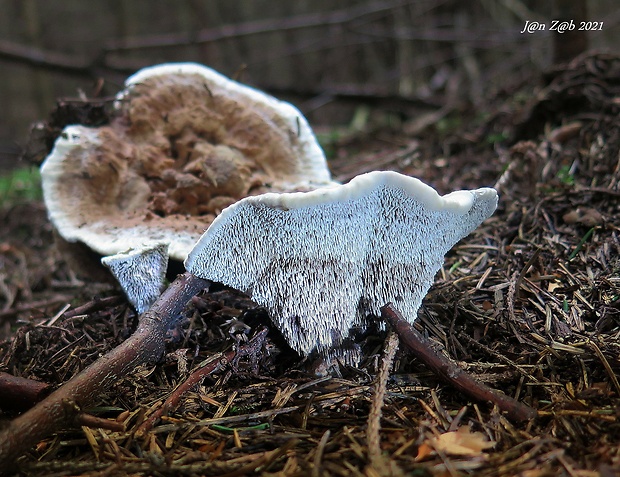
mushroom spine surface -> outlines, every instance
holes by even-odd
[[[187,270],[201,278],[222,283],[248,293],[256,302],[269,310],[272,319],[293,349],[305,355],[313,351],[326,352],[347,337],[352,327],[366,325],[369,314],[379,315],[379,308],[390,301],[410,320],[414,320],[421,303],[443,262],[445,253],[493,213],[497,205],[497,192],[490,188],[455,192],[442,196],[419,180],[393,172],[372,172],[357,177],[345,184],[303,193],[269,193],[243,199],[224,210],[203,235],[185,261]]]
[[[148,245],[133,248],[127,251],[101,258],[102,264],[108,268],[121,286],[131,303],[139,314],[144,313],[159,296],[163,290],[168,261],[168,243]]]

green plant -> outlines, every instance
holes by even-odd
[[[333,159],[336,155],[337,145],[344,135],[343,131],[339,129],[334,127],[322,132],[315,132],[316,137],[324,152],[327,159]]]
[[[462,126],[462,120],[458,115],[454,114],[453,115],[449,115],[439,120],[435,125],[436,130],[440,135],[445,136],[452,134],[456,131]]]
[[[40,200],[42,196],[40,174],[38,169],[33,167],[22,167],[8,172],[4,174],[0,175],[0,206],[10,205],[15,203],[36,200]]]
[[[575,178],[570,166],[564,165],[558,170],[557,177],[560,182],[566,185],[575,185]]]
[[[500,132],[496,133],[492,133],[486,136],[486,142],[489,144],[493,144],[502,142],[508,139],[508,134],[504,132]]]

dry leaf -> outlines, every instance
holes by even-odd
[[[421,461],[434,454],[435,453],[433,448],[426,442],[423,442],[418,448],[418,453],[415,459],[417,462]]]
[[[495,442],[487,440],[485,435],[480,432],[473,432],[467,427],[460,427],[457,431],[447,432],[439,436],[428,439],[419,447],[416,460],[421,460],[430,455],[429,448],[439,451],[447,455],[458,456],[469,456],[473,457],[483,455],[483,451],[494,446]]]
[[[597,210],[590,207],[578,207],[566,213],[562,217],[565,224],[580,224],[591,227],[604,223],[604,216]]]
[[[549,141],[557,144],[561,144],[566,142],[574,137],[578,136],[582,129],[583,125],[581,122],[577,121],[559,127],[551,131],[548,135],[548,139]]]

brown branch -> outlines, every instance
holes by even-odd
[[[32,46],[20,44],[0,39],[0,60],[26,65],[37,68],[73,76],[93,78],[98,78],[102,76],[113,76],[113,80],[120,75],[125,76],[145,66],[144,61],[116,59],[109,59],[102,53],[90,58],[74,54],[66,54],[59,51],[49,50]]]
[[[382,413],[387,385],[387,383],[399,343],[398,337],[395,332],[390,332],[386,340],[383,359],[379,372],[377,376],[367,422],[367,439],[368,455],[371,465],[379,474],[381,469],[386,467],[386,461],[382,453],[380,442],[380,433]]]
[[[10,308],[0,311],[0,319],[14,316],[20,313],[46,308],[59,303],[65,303],[70,300],[70,297],[59,296],[59,297],[34,302],[30,302],[26,304],[14,306]]]
[[[263,347],[268,330],[267,328],[262,328],[248,343],[242,346],[236,351],[229,351],[225,353],[218,353],[203,363],[194,371],[190,375],[187,379],[176,388],[159,408],[154,412],[140,425],[136,431],[136,435],[139,437],[150,431],[158,419],[172,411],[178,406],[183,396],[192,389],[207,376],[221,370],[231,362],[235,369],[236,363],[241,357],[248,356],[252,359],[256,359],[257,352]]]
[[[130,38],[109,41],[104,48],[106,53],[131,50],[170,47],[188,46],[260,34],[296,30],[329,25],[339,25],[344,24],[403,5],[410,3],[410,0],[392,0],[372,2],[355,7],[350,7],[328,12],[309,13],[286,17],[252,21],[236,24],[223,25],[215,28],[207,28],[200,31],[180,34],[176,33],[145,36],[137,38]]]
[[[28,46],[4,40],[0,40],[0,58],[41,68],[51,69],[60,72],[71,74],[79,74],[83,75],[88,74],[91,67],[88,61],[73,54],[66,54],[58,52],[41,49],[36,47]]]
[[[80,413],[76,416],[76,420],[79,425],[88,427],[93,428],[98,428],[105,429],[109,430],[113,432],[121,432],[125,431],[125,426],[122,422],[118,422],[113,420],[102,418],[85,413]]]
[[[424,337],[407,322],[402,316],[390,303],[381,308],[381,317],[387,321],[398,334],[401,341],[415,356],[421,360],[435,373],[443,380],[464,393],[478,401],[493,403],[511,419],[518,421],[525,421],[533,419],[537,416],[536,410],[502,393],[497,391],[478,381],[444,356],[433,349],[429,340]]]
[[[328,12],[322,12],[225,25],[188,33],[173,33],[165,35],[155,35],[118,40],[111,40],[104,44],[100,51],[91,57],[69,54],[6,41],[0,39],[0,59],[67,74],[94,78],[113,73],[126,75],[144,66],[143,62],[120,58],[117,53],[155,48],[176,47],[208,43],[229,39],[280,31],[286,31],[331,25],[343,25],[408,3],[412,0],[389,0],[368,3],[352,8],[345,8]]]
[[[14,376],[8,373],[0,372],[0,408],[4,410],[10,409],[21,410],[27,409],[38,402],[50,392],[52,388],[49,384],[31,379]]]
[[[106,307],[117,305],[125,301],[124,297],[120,295],[115,295],[107,297],[101,298],[96,298],[93,300],[80,306],[74,308],[63,313],[63,317],[68,318],[80,315],[88,314],[100,310],[108,308]]]
[[[190,274],[186,273],[177,278],[145,314],[141,316],[136,331],[123,343],[93,363],[28,411],[11,421],[0,433],[0,472],[6,472],[19,456],[27,451],[38,442],[59,429],[78,425],[81,409],[93,403],[97,396],[118,380],[128,374],[138,366],[159,361],[165,349],[164,337],[168,329],[176,324],[179,316],[189,299],[210,283]]]
[[[138,428],[135,435],[139,437],[150,431],[158,419],[172,411],[178,406],[182,397],[199,383],[207,376],[220,370],[235,357],[235,351],[230,351],[226,353],[219,353],[215,355],[190,375],[187,380],[180,384],[170,395],[163,404],[144,421]]]

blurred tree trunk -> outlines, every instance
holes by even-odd
[[[560,22],[572,22],[576,27],[572,30],[568,30],[563,33],[553,32],[553,60],[554,64],[567,62],[587,50],[588,46],[588,32],[579,30],[580,22],[587,21],[587,0],[555,0],[554,5],[554,20],[559,20]]]
[[[54,103],[54,97],[53,90],[50,78],[43,71],[36,69],[32,69],[30,73],[33,95],[36,99],[36,105],[39,117],[44,117],[47,113]],[[36,0],[25,0],[22,4],[22,13],[25,23],[27,39],[30,45],[37,47],[43,47],[41,31],[41,24],[38,6]]]

